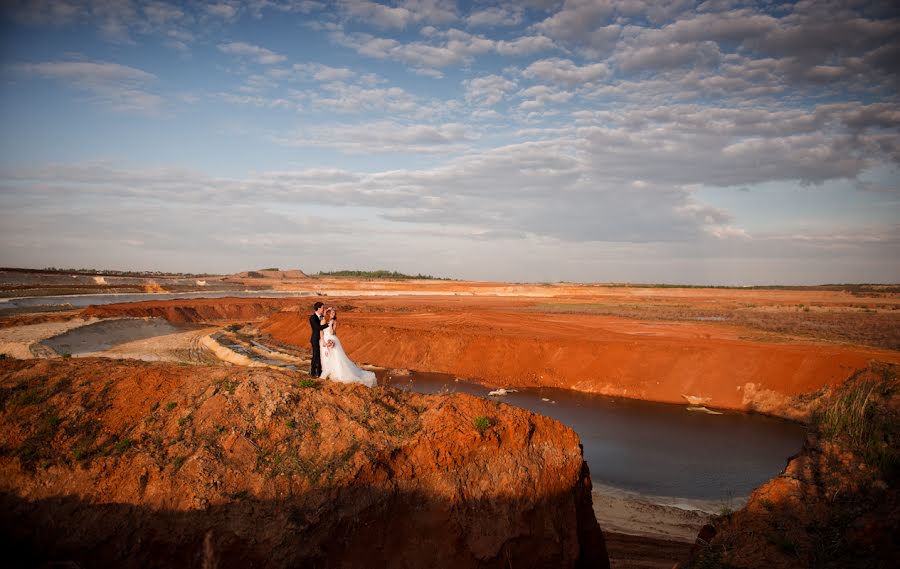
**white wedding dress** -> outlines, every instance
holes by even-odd
[[[322,368],[321,378],[343,383],[359,383],[373,388],[376,384],[376,376],[374,372],[361,369],[352,362],[346,355],[338,337],[334,332],[332,325],[323,331],[320,349]],[[332,348],[328,346],[329,341],[334,343]]]

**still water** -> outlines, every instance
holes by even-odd
[[[98,294],[22,297],[5,299],[0,299],[0,309],[7,309],[23,307],[67,307],[78,308],[93,305],[102,305],[116,303],[121,303],[183,299],[236,297],[237,298],[284,298],[310,296],[315,296],[316,292],[308,291],[207,291],[203,292],[173,293],[132,293]]]
[[[594,483],[652,496],[682,498],[727,504],[732,500],[744,497],[781,471],[789,457],[799,451],[806,431],[801,425],[761,415],[726,411],[719,415],[690,412],[683,406],[610,397],[552,388],[525,389],[502,397],[491,398],[554,418],[574,429],[579,434]],[[381,378],[384,385],[425,393],[453,391],[488,397],[489,388],[441,374],[414,373],[410,376]]]

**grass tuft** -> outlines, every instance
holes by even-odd
[[[889,366],[880,370],[880,377],[861,379],[855,377],[846,382],[834,395],[830,403],[817,418],[817,425],[823,436],[832,439],[843,439],[849,442],[851,447],[861,454],[866,463],[877,468],[886,475],[893,476],[900,470],[900,451],[897,447],[897,418],[885,407],[884,402],[892,397],[897,388],[895,373]]]
[[[478,416],[473,419],[473,426],[478,432],[483,434],[488,428],[492,426],[492,421],[488,417],[484,416]]]

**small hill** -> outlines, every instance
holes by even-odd
[[[274,370],[86,359],[0,361],[0,543],[9,566],[285,568],[289,567],[480,568],[609,568],[604,541],[591,507],[591,482],[576,433],[560,423],[525,410],[462,394],[428,395],[320,381],[300,382],[297,373]]]
[[[260,270],[246,271],[232,275],[230,278],[253,279],[275,279],[279,280],[298,279],[309,279],[309,276],[301,270],[297,269],[284,271],[277,269],[262,269]]]

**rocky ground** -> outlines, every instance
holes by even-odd
[[[92,356],[162,360],[172,364],[113,363],[96,359],[0,363],[0,403],[5,431],[0,437],[0,476],[7,545],[25,556],[25,564],[79,558],[83,543],[97,548],[96,557],[80,566],[111,564],[137,555],[154,565],[254,566],[274,552],[273,563],[329,567],[360,565],[361,537],[383,528],[396,539],[378,533],[377,554],[399,566],[417,566],[425,551],[463,551],[457,566],[521,566],[557,558],[574,567],[600,555],[596,545],[579,483],[539,483],[551,455],[520,443],[528,420],[500,421],[479,434],[469,414],[499,419],[479,399],[401,394],[381,389],[389,411],[352,387],[298,383],[299,373],[225,367],[200,341],[231,323],[295,358],[303,355],[307,333],[304,316],[315,297],[300,299],[199,299],[110,305],[41,314],[12,313],[0,319],[0,352],[17,357],[54,357],[38,341],[94,318],[161,317],[176,323],[211,323],[209,328],[123,343]],[[375,282],[346,279],[277,279],[251,274],[229,277],[229,286],[318,291],[341,311],[341,334],[351,358],[386,367],[441,371],[496,386],[547,385],[671,402],[693,396],[709,405],[753,410],[808,421],[853,372],[874,359],[898,363],[898,291],[890,288],[763,290],[517,285],[437,281]],[[867,451],[833,437],[814,436],[781,476],[759,490],[745,509],[717,520],[711,545],[693,550],[695,567],[891,567],[897,552],[886,539],[897,526],[896,479],[866,465]],[[600,496],[596,506],[606,514],[608,554],[613,567],[666,569],[689,556],[689,518],[657,514],[652,506]],[[547,444],[559,446],[550,478],[585,481],[562,450],[578,443],[554,433]],[[416,539],[406,527],[451,528],[444,544],[431,537],[410,557],[397,548]],[[495,534],[485,521],[466,529],[473,518],[509,520]],[[328,421],[340,425],[340,436],[320,430]],[[638,518],[652,521],[640,532]]]
[[[896,438],[900,430],[900,366],[874,364],[853,377],[830,397],[815,421],[805,445],[780,475],[756,490],[744,508],[720,517],[702,532],[706,540],[686,566],[691,568],[854,569],[888,569],[900,566],[900,546],[896,536],[900,526],[900,451]]]
[[[200,565],[207,567],[608,567],[603,537],[591,510],[590,480],[575,433],[555,421],[513,407],[460,394],[433,396],[305,380],[292,373],[265,369],[212,367],[86,358],[0,362],[0,484],[5,558],[29,567],[47,562],[74,562],[81,566],[166,567]]]

